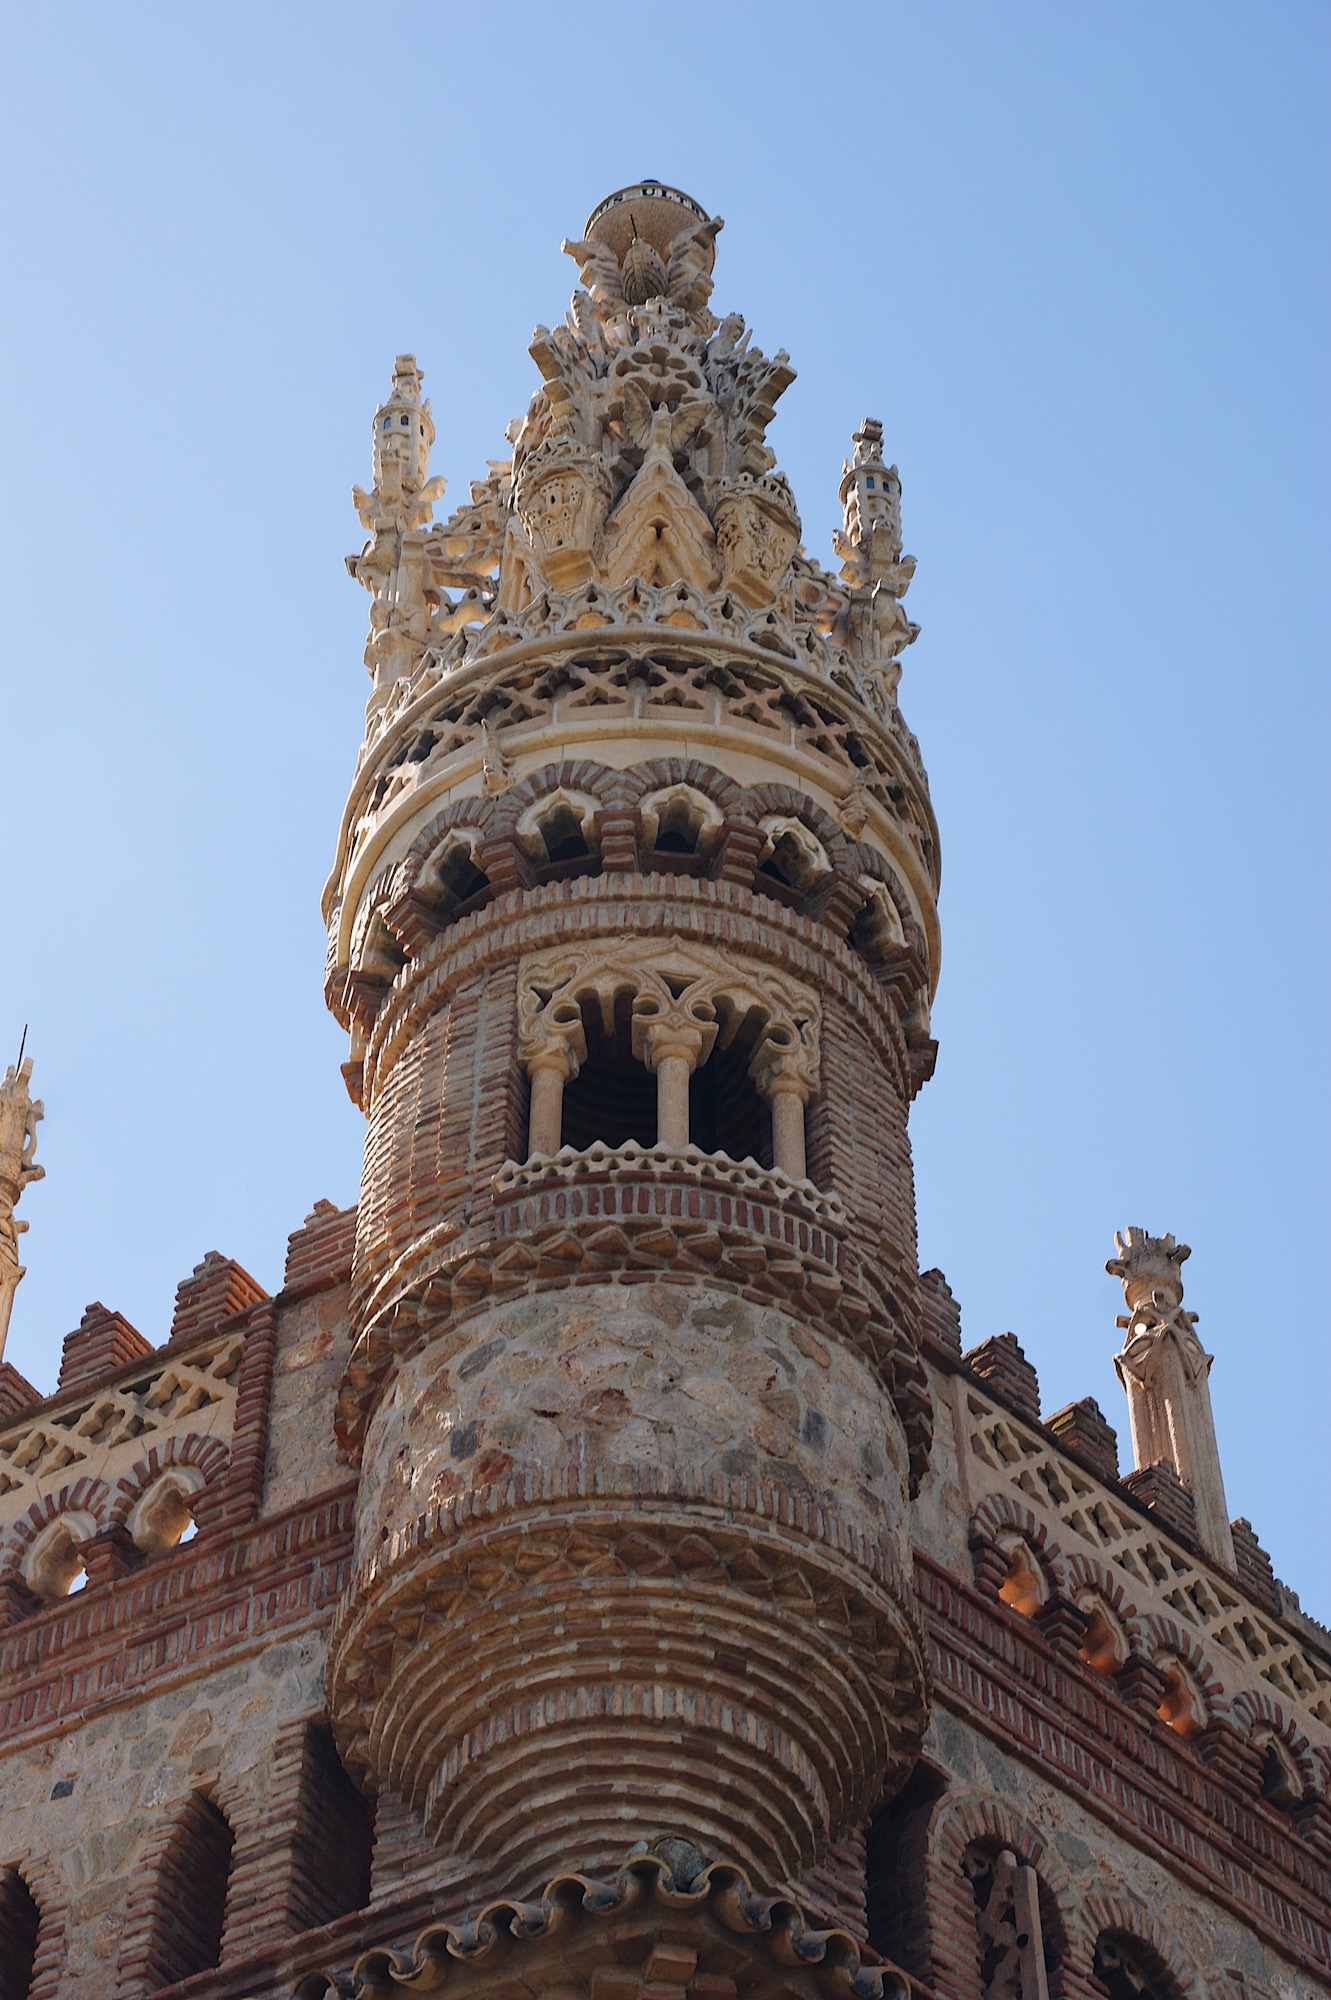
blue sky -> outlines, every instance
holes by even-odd
[[[62,1338],[94,1298],[164,1338],[176,1282],[212,1247],[278,1286],[286,1237],[317,1197],[355,1198],[362,1128],[340,1085],[341,1036],[322,1009],[319,899],[361,730],[365,602],[340,561],[360,540],[348,488],[369,473],[369,421],[400,350],[421,358],[453,504],[531,396],[530,328],[562,312],[576,274],[557,246],[604,193],[648,174],[679,184],[725,218],[715,295],[800,370],[770,434],[801,503],[808,546],[828,559],[841,457],[861,417],[879,414],[901,471],[920,640],[907,657],[901,700],[928,762],[944,851],[941,1061],[914,1114],[922,1259],[948,1272],[970,1344],[1010,1327],[1040,1370],[1045,1409],[1094,1393],[1127,1446],[1126,1411],[1111,1368],[1119,1288],[1102,1273],[1115,1227],[1136,1222],[1189,1240],[1188,1303],[1202,1314],[1231,1513],[1250,1516],[1282,1575],[1327,1616],[1324,957],[1326,653],[1321,578],[1328,526],[1326,101],[1331,18],[1324,5],[1054,4],[417,7],[231,4],[10,8],[1,91],[7,291],[0,341],[6,654],[0,748],[8,890],[0,951],[0,1048],[28,1036],[47,1110],[9,1359],[52,1387]]]

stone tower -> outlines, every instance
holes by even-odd
[[[928,1007],[937,969],[938,840],[919,751],[895,704],[912,559],[902,556],[899,478],[866,420],[844,471],[838,577],[811,559],[766,431],[794,371],[709,308],[718,221],[676,190],[644,184],[609,197],[567,249],[583,275],[566,321],[531,342],[541,382],[500,463],[445,523],[431,525],[430,420],[414,358],[402,357],[375,423],[375,488],[355,495],[370,540],[347,567],[372,593],[369,722],[327,895],[330,1005],[352,1036],[347,1081],[369,1122],[352,1279],[353,1352],[338,1401],[338,1437],[361,1472],[353,1583],[339,1611],[329,1661],[330,1716],[354,1778],[406,1798],[440,1848],[471,1857],[495,1890],[531,1895],[556,1869],[611,1870],[644,1838],[678,1836],[776,1886],[830,1867],[915,1761],[931,1705],[910,1577],[909,1500],[930,1454],[907,1114],[933,1059]]]

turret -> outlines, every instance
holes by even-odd
[[[614,1866],[633,1842],[666,1829],[775,1883],[796,1883],[857,1827],[911,1765],[930,1713],[927,1674],[909,1579],[908,1496],[929,1458],[907,1110],[933,1062],[927,1015],[938,964],[937,837],[919,750],[896,706],[908,565],[874,508],[881,430],[861,431],[839,578],[804,554],[798,511],[766,434],[793,371],[710,306],[718,221],[676,190],[645,183],[603,202],[572,245],[584,281],[564,322],[533,337],[540,384],[502,462],[445,523],[392,517],[383,462],[361,516],[389,545],[352,565],[375,594],[368,727],[327,895],[330,1005],[352,1035],[347,1080],[369,1123],[353,1277],[356,1348],[338,1402],[341,1447],[361,1471],[356,1574],[331,1648],[329,1695],[343,1753],[364,1784],[405,1794],[437,1840],[501,1888],[526,1892],[559,1867]]]

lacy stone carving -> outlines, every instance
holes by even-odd
[[[551,629],[552,603],[589,588],[684,589],[750,616],[764,613],[766,642],[789,657],[829,643],[864,698],[884,716],[894,710],[899,653],[918,633],[900,607],[915,566],[900,548],[900,477],[881,460],[882,425],[866,419],[842,481],[844,527],[834,538],[840,578],[803,555],[799,513],[765,436],[778,400],[795,377],[784,352],[766,358],[735,314],[718,321],[709,308],[716,238],[723,224],[674,191],[631,189],[596,211],[582,239],[564,244],[584,282],[561,326],[537,328],[530,350],[543,379],[523,419],[509,426],[512,460],[493,463],[465,506],[444,523],[428,525],[444,481],[428,474],[434,427],[413,356],[398,357],[392,392],[374,419],[374,486],[353,493],[370,540],[347,567],[374,597],[366,658],[375,686],[370,713],[379,713],[393,688],[434,662],[444,665]]]

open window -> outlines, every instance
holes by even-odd
[[[715,1004],[720,1029],[710,1055],[691,1075],[689,1089],[690,1141],[705,1153],[721,1153],[736,1161],[751,1159],[769,1170],[773,1163],[773,1137],[771,1107],[758,1090],[750,1071],[756,1045],[767,1024],[765,1018],[751,1012],[738,1019],[722,994]]]
[[[704,872],[724,822],[720,808],[697,789],[681,783],[652,793],[642,800],[640,810],[647,864],[664,872]]]
[[[476,829],[460,828],[450,832],[433,853],[417,879],[414,892],[417,901],[429,910],[442,927],[480,905],[490,893],[490,876],[476,863],[475,854],[479,837]]]
[[[766,838],[766,849],[757,872],[755,887],[762,888],[769,886],[784,893],[778,899],[799,904],[831,870],[831,863],[821,843],[799,819],[771,814],[760,823]]]
[[[541,880],[566,879],[577,875],[600,872],[599,845],[596,824],[597,802],[592,796],[562,787],[531,804],[518,820],[516,831]]]
[[[1179,1987],[1155,1951],[1143,1942],[1120,1932],[1103,1932],[1097,1941],[1094,1954],[1093,1971],[1110,2000],[1179,2000]]]
[[[1259,1788],[1262,1798],[1281,1811],[1291,1812],[1303,1801],[1304,1787],[1296,1761],[1285,1743],[1273,1732],[1267,1731],[1255,1738],[1255,1745],[1261,1753],[1262,1760],[1259,1776]]]
[[[1130,1651],[1127,1636],[1118,1618],[1097,1591],[1082,1591],[1076,1599],[1077,1606],[1087,1615],[1088,1623],[1078,1649],[1080,1658],[1095,1671],[1107,1677],[1114,1675],[1126,1664]]]
[[[1199,1685],[1184,1663],[1172,1654],[1161,1654],[1155,1663],[1165,1676],[1165,1688],[1157,1711],[1161,1719],[1181,1736],[1189,1740],[1199,1735],[1206,1726],[1208,1719],[1207,1707]]]
[[[593,995],[584,1000],[581,1010],[587,1053],[578,1073],[564,1085],[561,1143],[582,1152],[597,1142],[615,1148],[632,1141],[649,1148],[657,1143],[657,1079],[633,1053],[632,1028],[633,992],[626,988],[614,997],[610,1028],[607,1032],[600,1003]]]

